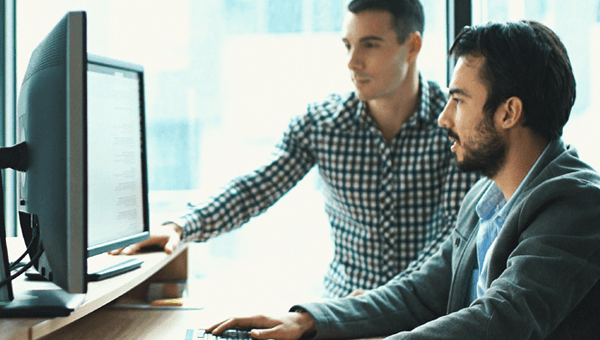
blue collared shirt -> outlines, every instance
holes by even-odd
[[[474,270],[471,289],[471,302],[484,295],[489,262],[492,251],[489,251],[495,246],[495,240],[504,225],[507,216],[516,200],[523,193],[523,183],[527,182],[533,168],[534,168],[548,148],[548,145],[538,158],[526,176],[508,202],[506,201],[503,193],[498,186],[494,183],[489,187],[476,206],[476,212],[479,217],[479,221],[477,239],[478,244],[485,239],[492,243],[485,255],[478,254],[478,259],[483,255],[483,259],[482,263],[478,263],[478,267]]]

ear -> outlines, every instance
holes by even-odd
[[[506,130],[514,127],[521,124],[521,120],[524,120],[523,111],[523,104],[520,98],[513,96],[505,101],[503,104],[501,104],[496,113],[496,122],[497,126],[501,128]]]
[[[408,61],[411,62],[417,61],[416,60],[421,49],[423,41],[422,42],[422,37],[420,33],[415,31],[410,34],[407,38],[405,43],[407,44],[409,56],[408,54]]]

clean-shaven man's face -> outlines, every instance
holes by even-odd
[[[393,96],[407,76],[408,63],[407,59],[409,54],[406,42],[402,44],[398,43],[397,35],[392,23],[393,17],[389,12],[377,10],[366,10],[355,14],[349,11],[345,17],[342,34],[342,40],[347,50],[348,66],[352,80],[359,98],[366,101],[387,96]]]

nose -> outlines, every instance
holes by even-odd
[[[452,99],[450,99],[439,116],[438,119],[438,124],[439,126],[447,129],[451,127],[452,127],[452,118],[454,113],[454,109]]]
[[[348,68],[351,70],[356,70],[360,68],[362,64],[359,54],[355,48],[349,48],[347,53],[348,63]]]

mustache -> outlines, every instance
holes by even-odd
[[[454,139],[458,142],[460,142],[460,139],[458,135],[452,130],[448,128],[446,130],[449,137],[453,138]]]
[[[353,73],[351,73],[351,77],[353,80],[358,79],[370,79],[370,76],[365,74]]]

